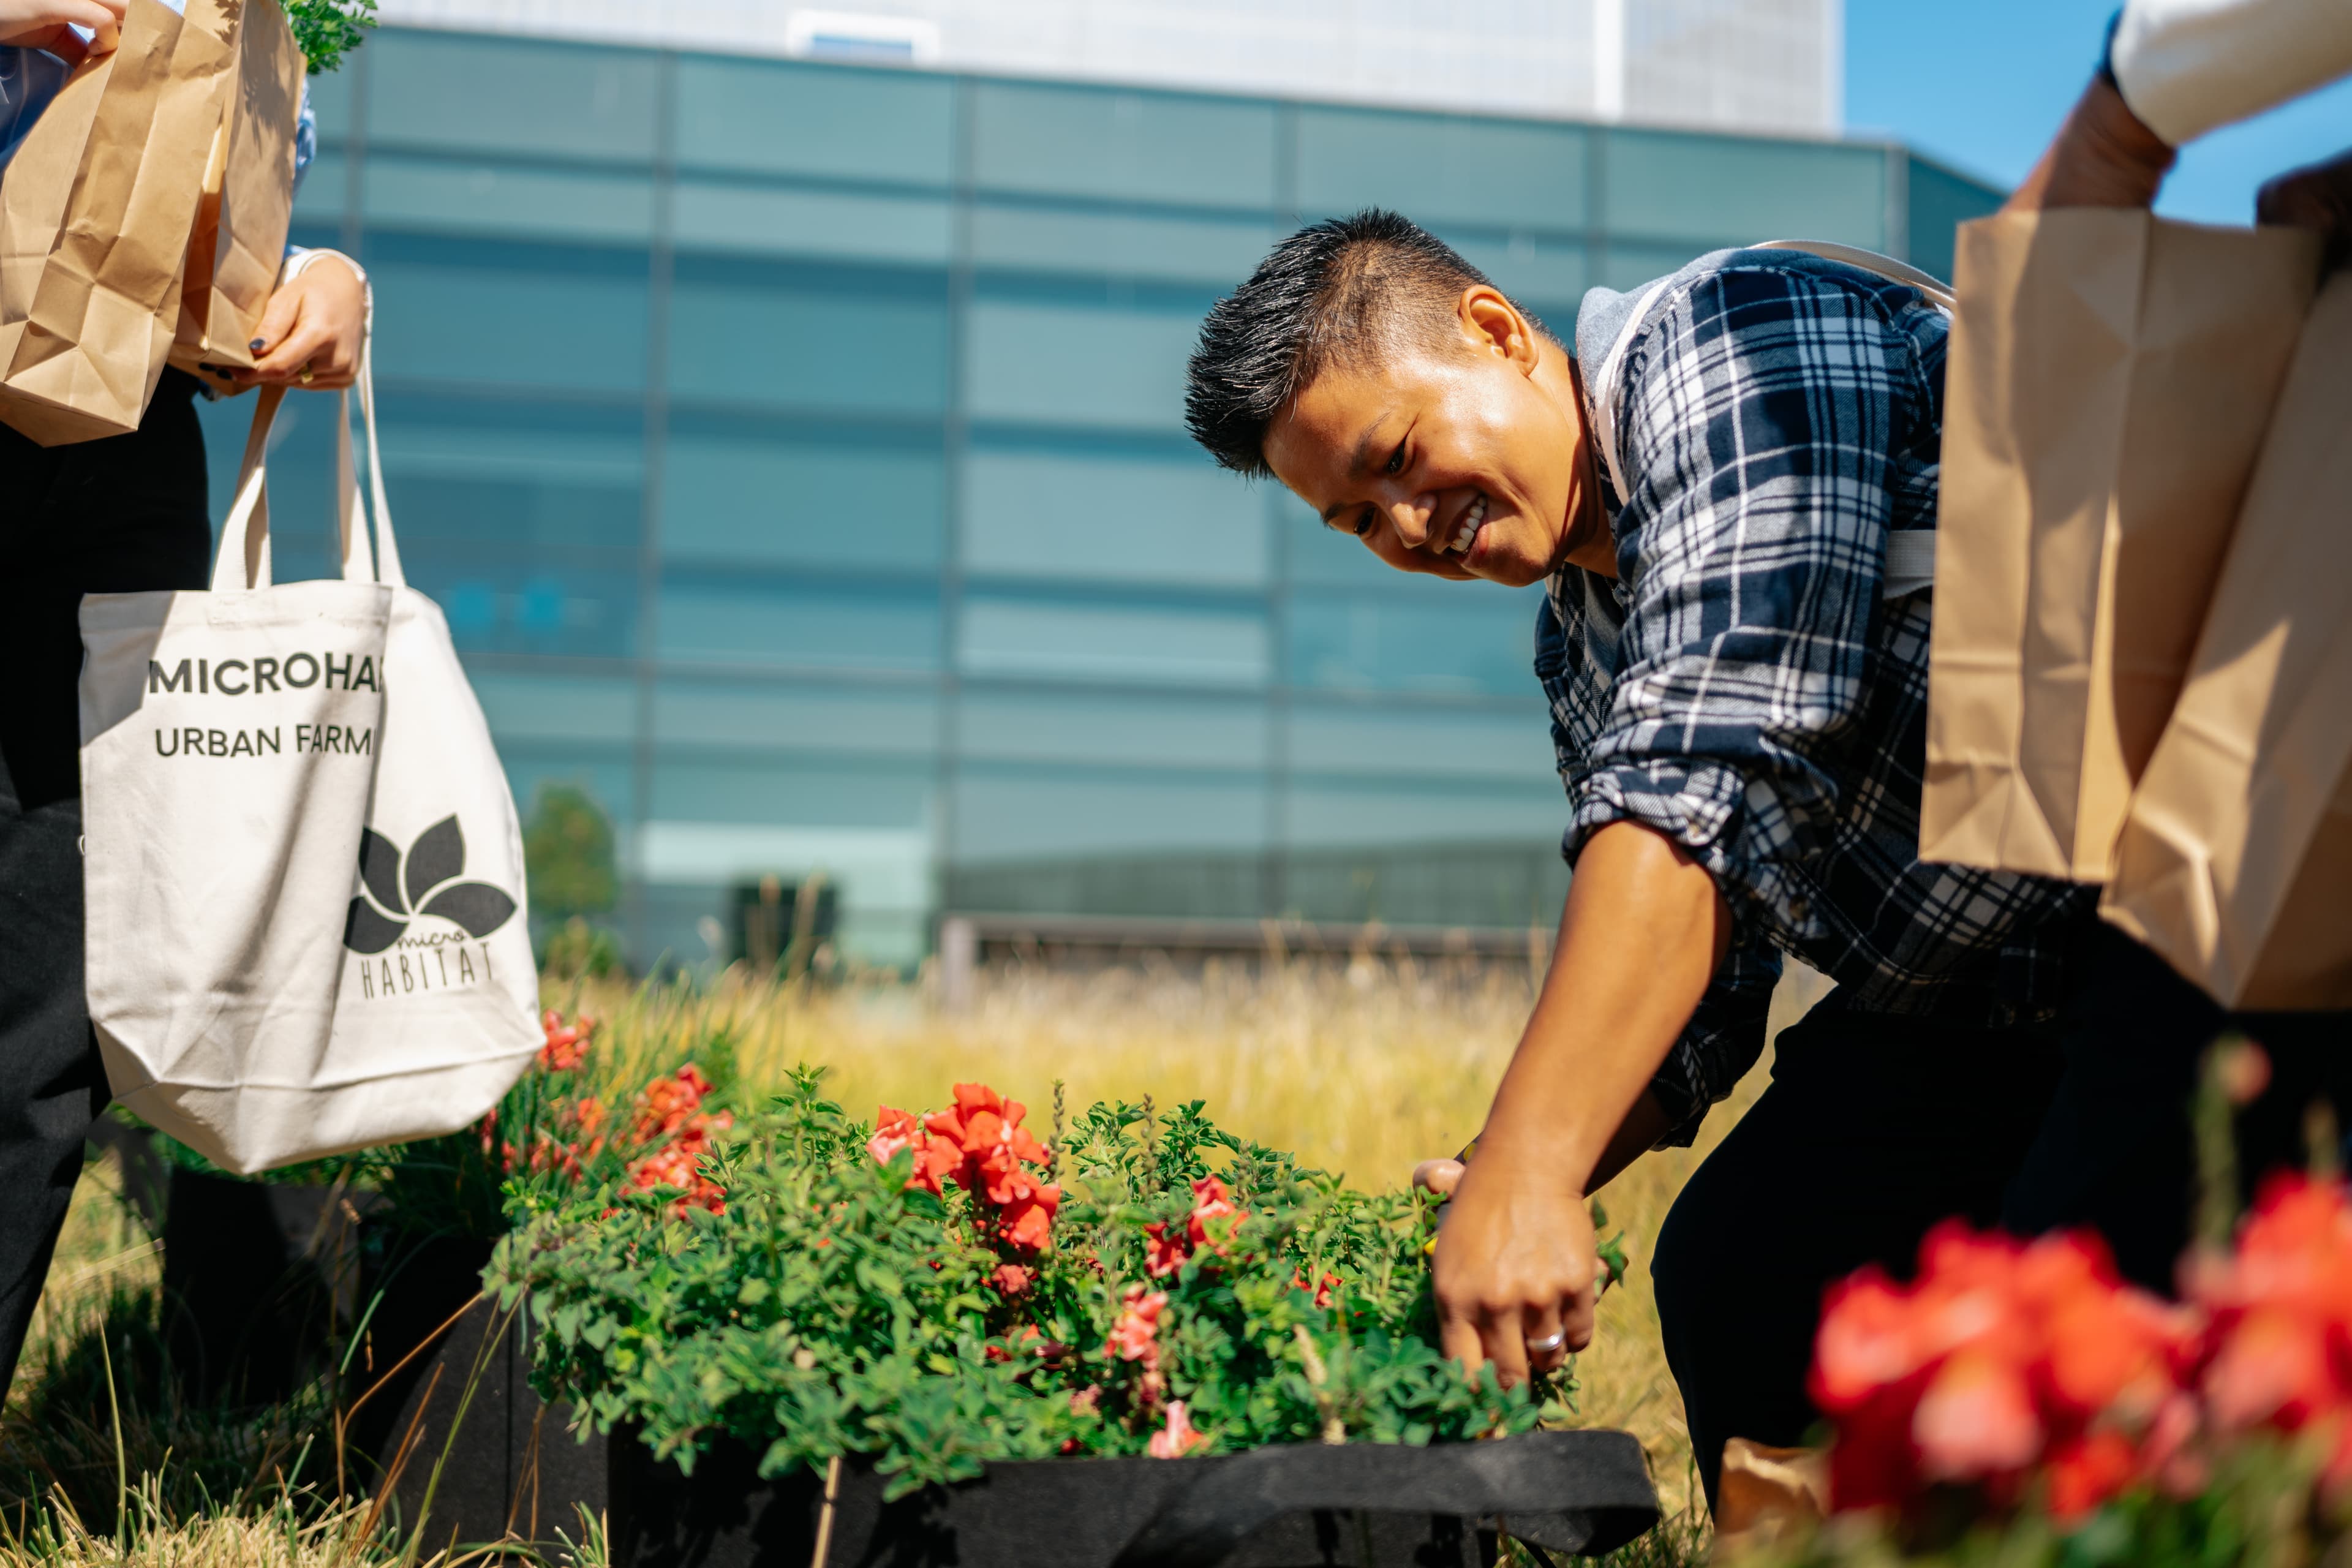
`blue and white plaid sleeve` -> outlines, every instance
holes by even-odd
[[[1689,1146],[1711,1107],[1727,1097],[1759,1058],[1765,1045],[1771,998],[1781,972],[1781,955],[1766,942],[1753,939],[1730,950],[1685,1028],[1654,1077],[1650,1091],[1670,1120],[1671,1129],[1655,1146]]]
[[[1638,821],[1682,846],[1712,874],[1743,934],[1768,910],[1803,927],[1805,878],[1790,874],[1827,846],[1852,763],[1873,653],[1885,543],[1894,511],[1889,472],[1899,435],[1934,418],[1931,389],[1909,336],[1895,328],[1880,296],[1803,266],[1759,263],[1710,272],[1663,300],[1626,358],[1621,447],[1633,484],[1615,525],[1619,572],[1628,600],[1609,713],[1575,795],[1570,851],[1612,821]]]

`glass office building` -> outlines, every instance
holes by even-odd
[[[1556,909],[1563,805],[1530,658],[1534,594],[1395,575],[1281,493],[1214,470],[1181,432],[1182,366],[1202,312],[1295,223],[1379,202],[1427,223],[1565,335],[1586,287],[1637,283],[1719,244],[1791,234],[1855,243],[1947,270],[1953,226],[1998,194],[1888,145],[1460,116],[387,27],[317,88],[323,148],[298,198],[295,238],[361,256],[375,281],[384,458],[409,576],[445,606],[524,805],[544,781],[583,783],[615,819],[628,886],[620,914],[633,955],[701,960],[726,947],[731,888],[823,869],[840,890],[842,946],[877,963],[918,959],[942,908],[1522,925]],[[324,573],[331,401],[299,396],[273,476],[282,576]],[[205,410],[223,509],[249,401]]]

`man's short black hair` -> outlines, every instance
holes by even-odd
[[[1187,422],[1191,434],[1225,468],[1258,477],[1271,477],[1262,450],[1267,426],[1297,393],[1335,364],[1361,364],[1379,353],[1408,346],[1441,346],[1453,340],[1458,300],[1465,289],[1489,283],[1486,278],[1439,238],[1395,213],[1370,207],[1352,216],[1309,225],[1278,244],[1245,283],[1210,310],[1188,368]]]

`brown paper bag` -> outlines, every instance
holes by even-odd
[[[2352,273],[2338,273],[2326,287],[2306,322],[2252,478],[2186,684],[2131,804],[2101,911],[2227,1005],[2258,1011],[2352,1008]]]
[[[1948,365],[1921,854],[1929,860],[2096,882],[2105,881],[2130,792],[2170,713],[2264,428],[2316,283],[2319,240],[2303,230],[2204,228],[2116,208],[2000,215],[1961,226],[1957,251],[1955,326]]]
[[[177,298],[205,158],[221,115],[230,47],[229,18],[238,0],[191,0],[184,18],[156,0],[131,0],[117,48],[85,58],[18,148],[0,184],[0,419],[46,446],[81,441],[135,429],[163,368],[176,318]]]
[[[194,374],[205,365],[250,368],[254,357],[246,345],[255,337],[280,271],[290,219],[297,128],[307,67],[278,0],[246,0],[236,31],[237,47],[222,121],[212,141],[192,235],[171,364]]]

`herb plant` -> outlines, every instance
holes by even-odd
[[[345,53],[360,46],[366,32],[375,26],[376,0],[285,0],[285,10],[296,41],[314,75],[337,70]]]
[[[1025,1127],[1025,1108],[978,1084],[957,1085],[952,1107],[920,1117],[887,1108],[867,1127],[823,1097],[819,1070],[801,1068],[770,1106],[710,1128],[689,1161],[612,1171],[519,1165],[509,1187],[519,1226],[501,1245],[488,1277],[509,1308],[525,1300],[537,1331],[533,1382],[544,1394],[573,1400],[598,1427],[635,1422],[656,1450],[690,1469],[698,1452],[723,1436],[751,1444],[766,1476],[844,1455],[872,1456],[896,1492],[976,1475],[987,1460],[1086,1454],[1182,1455],[1304,1441],[1426,1444],[1514,1433],[1570,1414],[1574,1386],[1566,1374],[1507,1391],[1487,1367],[1473,1379],[1438,1352],[1428,1268],[1437,1215],[1422,1193],[1364,1194],[1214,1126],[1198,1101],[1161,1114],[1150,1104],[1097,1103],[1066,1124],[1058,1089],[1050,1142]]]

